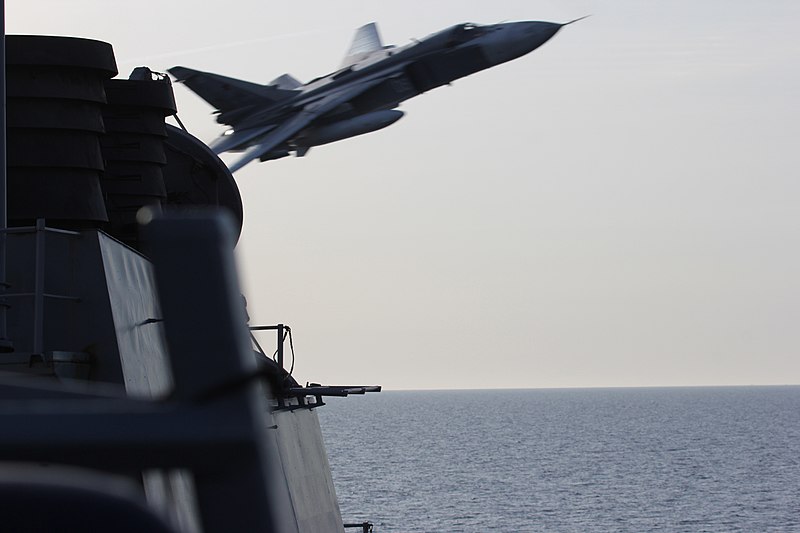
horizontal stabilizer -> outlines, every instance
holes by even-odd
[[[375,52],[383,49],[383,45],[378,31],[377,24],[373,22],[363,26],[356,30],[353,40],[347,53],[340,67],[346,67],[351,65]]]
[[[218,110],[225,111],[256,105],[270,105],[274,103],[295,96],[295,91],[283,89],[271,86],[266,86],[215,74],[195,70],[179,66],[168,69],[169,73]]]

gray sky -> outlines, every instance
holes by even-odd
[[[298,3],[234,0],[203,3],[185,0],[127,2],[6,0],[7,33],[64,34],[111,41],[123,76],[140,63],[160,71],[177,64],[265,83],[287,71],[303,82],[337,68],[356,27],[377,20],[385,42],[399,45],[457,22],[492,23],[507,20],[565,21],[592,13],[592,18],[568,27],[534,53],[404,103],[405,118],[383,131],[310,150],[309,156],[247,166],[236,175],[245,203],[245,227],[237,252],[253,324],[285,322],[294,328],[298,379],[337,384],[376,383],[392,389],[760,384],[800,383],[800,57],[800,4],[794,1],[580,0],[464,2],[309,1]],[[210,107],[183,87],[175,87],[181,118],[195,135],[208,142],[223,130],[213,122]]]

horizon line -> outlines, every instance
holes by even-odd
[[[608,386],[554,386],[550,387],[546,386],[536,387],[489,387],[467,388],[393,388],[383,387],[381,392],[445,392],[468,391],[503,391],[544,390],[583,390],[638,389],[679,389],[720,388],[775,388],[800,387],[800,383],[786,383],[784,384],[726,384],[704,385],[626,385],[618,386],[614,385]]]

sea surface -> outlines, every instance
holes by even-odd
[[[318,411],[344,520],[352,522],[372,521],[376,532],[611,532],[615,531],[646,532],[800,532],[800,387],[761,387],[518,390],[387,392],[327,401]]]

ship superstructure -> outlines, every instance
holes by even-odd
[[[139,67],[128,79],[111,79],[118,73],[111,45],[104,42],[65,37],[6,36],[7,133],[7,225],[0,229],[5,291],[0,296],[0,457],[9,467],[0,471],[0,508],[7,530],[198,531],[326,532],[344,530],[316,413],[326,395],[364,394],[380,387],[300,386],[283,366],[283,344],[291,329],[284,325],[253,327],[275,334],[275,356],[252,341],[232,255],[243,221],[241,197],[229,170],[203,143],[184,130],[164,123],[177,112],[169,77]]]

